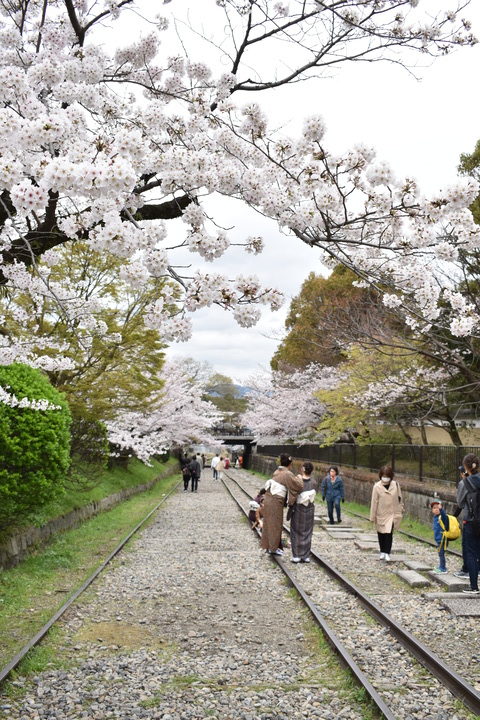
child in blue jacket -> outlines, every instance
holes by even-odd
[[[448,541],[443,535],[444,530],[449,531],[449,519],[439,500],[433,500],[430,504],[433,517],[433,525],[432,523],[435,543],[436,543],[439,555],[439,566],[433,570],[436,573],[447,573],[445,554],[446,545]],[[440,518],[444,526],[444,529],[440,524]]]

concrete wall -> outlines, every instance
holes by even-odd
[[[446,513],[452,513],[455,502],[455,488],[423,482],[401,475],[395,477],[401,486],[406,512],[419,520],[430,523],[432,519],[430,507],[430,502],[435,493],[443,501]],[[345,496],[347,501],[370,505],[372,486],[378,479],[378,475],[365,470],[346,468],[339,468],[345,487]],[[270,476],[277,467],[277,458],[268,457],[256,454],[252,458],[252,469]],[[329,464],[314,462],[314,474],[321,479],[327,474]],[[299,472],[303,459],[294,458],[293,469],[295,473]]]
[[[30,527],[16,532],[0,544],[0,569],[10,568],[16,565],[29,554],[39,547],[45,545],[51,537],[60,532],[76,527],[93,516],[110,509],[132,496],[149,490],[161,479],[175,473],[174,469],[170,467],[151,481],[144,484],[122,490],[98,501],[94,501],[84,506],[52,520],[40,527]]]

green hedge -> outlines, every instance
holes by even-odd
[[[57,410],[37,410],[29,408],[13,407],[0,402],[0,527],[4,528],[27,519],[28,514],[64,492],[64,485],[70,461],[70,429],[71,418],[69,408],[64,396],[55,389],[43,373],[25,365],[15,364],[0,367],[0,386],[18,399],[39,400],[45,399],[61,408]]]

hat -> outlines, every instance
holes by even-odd
[[[430,507],[436,504],[438,504],[442,505],[442,502],[440,498],[433,498],[430,502]]]

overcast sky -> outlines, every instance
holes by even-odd
[[[431,191],[455,181],[460,152],[471,152],[480,136],[480,96],[476,87],[480,66],[480,44],[472,48],[466,48],[432,62],[424,57],[425,67],[414,70],[419,79],[395,64],[348,64],[333,78],[317,79],[269,94],[256,94],[255,100],[261,102],[275,123],[286,125],[290,133],[301,126],[302,117],[316,113],[323,115],[327,124],[326,147],[335,152],[344,150],[360,141],[373,145],[377,151],[377,157],[390,163],[397,175],[417,178],[423,191]],[[211,363],[216,369],[242,383],[259,368],[268,368],[283,328],[289,302],[299,291],[302,283],[310,271],[323,273],[318,250],[307,247],[298,240],[281,234],[275,223],[268,221],[239,203],[222,199],[209,199],[209,208],[221,224],[236,227],[229,235],[240,240],[251,234],[262,235],[267,243],[263,255],[254,257],[232,247],[222,260],[221,267],[228,278],[240,273],[256,273],[264,284],[280,288],[287,294],[284,308],[274,314],[265,310],[261,321],[255,328],[241,329],[229,314],[215,307],[193,314],[194,332],[192,340],[185,344],[173,345],[168,351],[168,357],[187,356]],[[473,0],[472,7],[462,14],[472,20],[474,32],[480,37],[480,0]],[[455,6],[455,0],[435,0],[435,8],[447,10]],[[212,0],[200,0],[197,6],[211,5]]]

